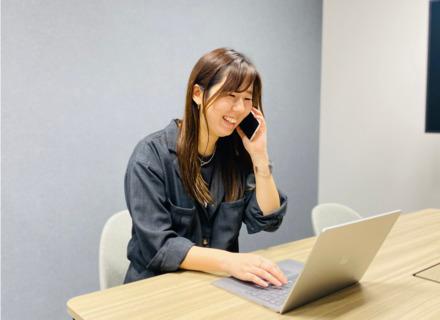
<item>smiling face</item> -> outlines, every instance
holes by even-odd
[[[217,98],[205,107],[205,117],[201,111],[200,114],[200,124],[201,134],[207,135],[209,131],[209,140],[215,142],[219,137],[223,137],[231,135],[242,120],[251,112],[252,106],[252,92],[253,86],[252,84],[245,88],[240,88],[236,91],[231,91],[221,92]],[[225,76],[219,83],[210,88],[210,90],[204,94],[208,94],[207,99],[208,99],[218,92],[222,87],[226,80]],[[199,86],[194,86],[197,87],[194,91],[196,97],[200,97],[200,99],[193,99],[200,105],[202,92]]]

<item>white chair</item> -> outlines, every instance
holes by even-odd
[[[131,237],[131,232],[132,222],[128,210],[124,210],[113,215],[108,219],[103,228],[100,239],[99,258],[99,278],[101,290],[123,284],[124,278],[129,265],[129,261],[127,258],[127,245]]]
[[[311,215],[312,219],[312,223],[315,235],[318,235],[324,228],[340,224],[347,222],[354,221],[362,218],[357,212],[350,208],[346,206],[336,203],[326,203],[324,204],[320,204],[314,207]]]

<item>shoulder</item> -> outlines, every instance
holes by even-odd
[[[149,166],[156,163],[166,161],[166,159],[173,157],[173,142],[169,140],[177,139],[177,135],[173,130],[173,123],[170,123],[167,127],[147,135],[138,142],[135,147],[130,158],[129,163],[141,163]]]
[[[164,129],[153,133],[141,139],[136,145],[133,151],[131,158],[136,161],[147,162],[153,159],[158,156],[162,156],[162,155],[167,153],[166,141],[164,141]]]

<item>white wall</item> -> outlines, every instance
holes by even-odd
[[[346,204],[366,215],[399,208],[407,212],[429,207],[440,207],[440,134],[424,134],[429,4],[428,0],[372,0],[368,1],[354,0],[325,0],[323,6],[323,25],[319,180],[319,202],[338,202]]]

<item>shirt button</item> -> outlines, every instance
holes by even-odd
[[[207,245],[208,247],[208,241],[206,238],[202,240],[204,241],[202,243],[204,244],[202,245],[206,247]]]

